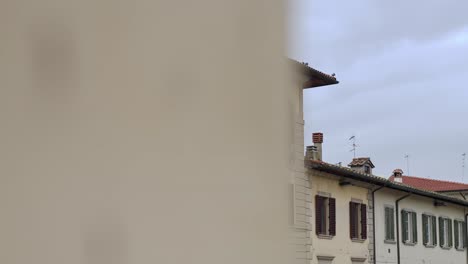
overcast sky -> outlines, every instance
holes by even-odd
[[[327,73],[335,73],[341,84],[305,90],[304,95],[305,127],[305,144],[311,145],[311,132],[320,131],[324,133],[324,160],[333,163],[349,163],[353,157],[350,136],[357,136],[357,157],[369,156],[375,165],[374,174],[388,177],[394,168],[400,168],[407,174],[405,154],[409,155],[409,175],[456,181],[462,181],[462,153],[468,152],[468,1],[450,0],[403,1],[399,0],[387,1],[364,0],[360,1],[312,0],[293,0],[290,9],[290,57],[300,61],[309,62],[310,66]],[[468,158],[463,182],[468,182]]]

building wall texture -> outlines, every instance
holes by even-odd
[[[424,212],[437,216],[446,216],[453,220],[457,219],[463,221],[464,217],[464,208],[450,204],[446,206],[434,206],[432,199],[416,196],[411,196],[400,201],[399,210],[400,208],[399,216],[400,236],[400,246],[401,264],[433,264],[442,263],[453,264],[466,263],[466,250],[459,251],[454,248],[448,249],[442,249],[439,244],[433,248],[428,248],[423,245],[422,240],[422,223],[421,216]],[[384,232],[384,206],[395,206],[395,200],[407,194],[401,192],[385,189],[375,193],[376,227],[376,251],[377,263],[382,264],[393,263],[397,263],[397,245],[394,243],[388,243],[384,242],[385,235]],[[401,242],[401,210],[408,209],[417,212],[418,243],[415,245],[406,245]],[[440,236],[438,230],[436,235]]]
[[[369,227],[373,222],[367,221],[368,238],[360,242],[352,241],[350,238],[349,202],[353,199],[360,200],[369,208],[368,193],[368,189],[361,187],[349,185],[343,186],[339,186],[339,178],[330,174],[314,170],[309,170],[309,174],[311,183],[311,188],[312,200],[319,193],[327,193],[336,199],[336,236],[329,238],[319,238],[313,231],[311,234],[312,242],[311,249],[311,263],[341,263],[345,264],[366,263],[369,257],[369,235],[371,230]],[[333,262],[319,262],[320,257],[333,257]],[[315,231],[315,215],[312,213],[312,217],[310,217],[311,229]],[[310,204],[313,213],[315,211],[315,204],[311,202]],[[358,260],[362,260],[360,263]]]
[[[303,102],[303,90],[302,85],[307,79],[307,77],[295,71],[291,76],[294,84],[290,89],[293,97],[294,113],[294,143],[291,149],[294,156],[294,160],[292,164],[292,170],[290,176],[290,181],[293,193],[293,216],[291,228],[293,235],[292,243],[295,254],[295,263],[302,264],[306,264],[310,263],[310,246],[311,242],[310,237],[311,225],[309,220],[311,213],[310,203],[311,203],[310,180],[307,176],[304,164],[304,135]]]
[[[92,0],[2,0],[0,4],[0,177],[0,263],[74,264],[183,263],[282,264],[292,262],[287,253],[288,205],[287,191],[290,178],[298,164],[299,151],[291,151],[295,145],[294,120],[296,115],[294,89],[284,57],[284,2],[252,0],[147,1],[139,0],[96,1]],[[306,182],[299,174],[294,180]]]

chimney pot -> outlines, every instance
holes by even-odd
[[[322,149],[323,137],[323,133],[317,132],[312,134],[312,137],[315,149],[316,149],[316,160],[322,161]]]
[[[319,132],[315,133],[314,132],[312,136],[313,142],[314,143],[323,143],[323,133]]]
[[[395,169],[392,174],[393,174],[394,178],[394,182],[397,182],[402,183],[403,181],[402,177],[403,173],[404,172],[400,169]]]

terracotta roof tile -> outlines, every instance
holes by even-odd
[[[461,183],[448,181],[438,180],[431,179],[411,176],[402,176],[402,183],[416,188],[432,191],[439,192],[451,191],[464,190],[468,190],[468,184]],[[389,178],[390,181],[394,182],[394,175]]]
[[[362,166],[366,164],[372,165],[371,166],[373,169],[374,167],[374,166],[369,157],[361,157],[359,158],[353,158],[353,160],[348,165],[348,166],[353,167],[358,166]]]

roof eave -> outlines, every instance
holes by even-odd
[[[464,206],[468,206],[468,201],[463,201],[459,199],[449,197],[442,194],[433,193],[403,185],[392,182],[384,178],[378,178],[375,176],[371,177],[354,171],[345,169],[338,167],[333,166],[323,162],[306,161],[306,167],[311,169],[315,169],[329,173],[341,176],[350,178],[355,180],[362,181],[376,185],[381,186],[388,188],[405,192],[422,196],[435,199],[441,201],[459,205]]]

